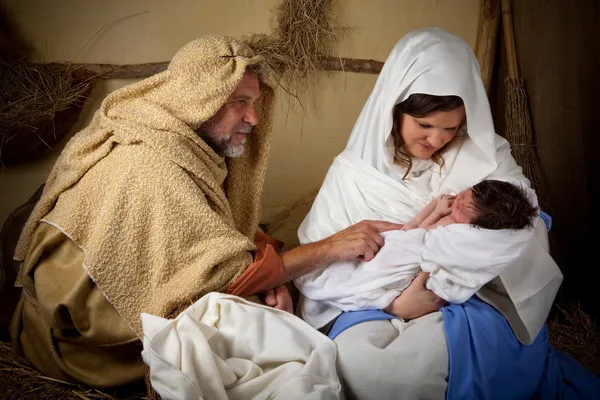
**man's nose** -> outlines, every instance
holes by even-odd
[[[258,124],[259,120],[258,116],[254,107],[255,106],[251,106],[248,111],[244,114],[242,121],[252,126],[256,126]]]

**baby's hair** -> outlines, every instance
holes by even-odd
[[[502,229],[521,229],[533,225],[533,218],[537,216],[538,209],[532,205],[527,196],[526,192],[523,188],[508,182],[496,180],[483,180],[472,187],[473,201],[475,207],[477,211],[477,215],[472,222],[472,225],[480,228],[497,230]]]

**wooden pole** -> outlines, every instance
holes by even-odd
[[[516,48],[513,21],[512,9],[510,0],[502,0],[502,12],[503,28],[506,51],[508,72],[508,77],[512,79],[517,79],[519,75]]]
[[[481,71],[482,79],[488,96],[493,77],[494,62],[497,46],[497,42],[500,18],[501,14],[500,9],[500,0],[482,0],[475,52],[477,58],[479,62]]]

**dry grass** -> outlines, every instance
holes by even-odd
[[[15,356],[12,348],[9,343],[0,342],[0,399],[25,400],[53,400],[57,399],[74,400],[114,400],[118,399],[135,400],[147,399],[145,387],[142,382],[139,385],[107,391],[103,391],[46,377],[32,367],[25,361]]]
[[[55,139],[56,132],[38,132],[38,126],[40,122],[53,118],[56,114],[84,101],[89,87],[89,82],[75,79],[70,68],[60,69],[52,68],[42,65],[34,65],[22,60],[10,63],[0,62],[0,161],[2,157],[2,150],[6,149],[10,141],[20,140],[24,131],[35,131],[37,138],[50,147],[47,139]]]
[[[585,367],[600,377],[600,329],[593,319],[577,305],[572,304],[564,307],[557,307],[561,315],[557,315],[553,320],[548,322],[548,326],[550,342],[554,348],[564,352],[568,354],[579,362]]]
[[[332,12],[334,0],[284,0],[274,10],[277,25],[269,35],[255,34],[245,38],[245,42],[258,54],[265,56],[268,72],[287,93],[295,97],[300,93],[315,88],[315,74],[323,67],[323,59],[333,54],[341,34],[346,30],[339,22],[337,18]]]

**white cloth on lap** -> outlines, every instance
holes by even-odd
[[[147,314],[141,314],[144,332],[142,357],[150,369],[150,377],[152,385],[162,399],[318,399],[341,399],[341,388],[336,371],[336,348],[333,342],[298,318],[286,312],[250,302],[235,296],[216,293],[211,293],[203,297],[180,314],[176,319],[170,320]]]

